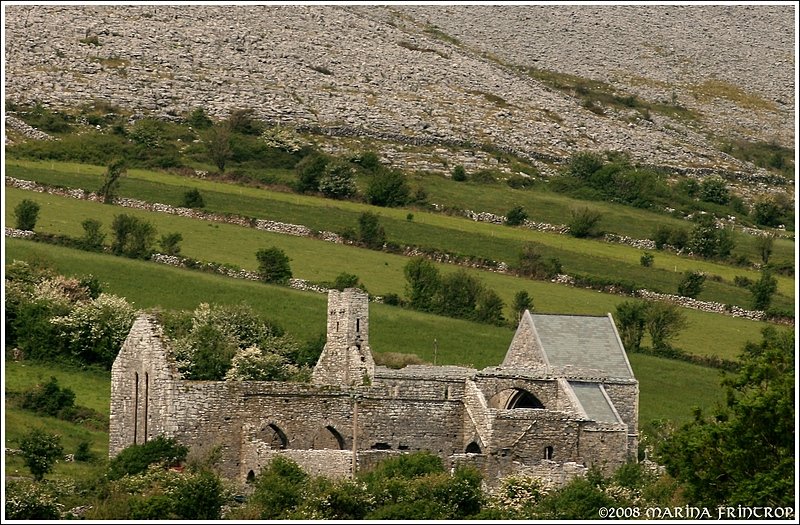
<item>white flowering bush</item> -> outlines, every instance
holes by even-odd
[[[64,506],[57,501],[58,495],[57,485],[50,483],[38,483],[27,480],[6,480],[5,509],[6,519],[13,520],[59,520]]]
[[[541,479],[532,476],[518,475],[511,475],[502,479],[497,489],[491,494],[487,506],[491,508],[510,513],[521,518],[530,518],[535,517],[534,510],[536,506],[550,491]]]
[[[87,363],[98,363],[110,368],[135,319],[135,308],[123,298],[108,294],[102,293],[95,299],[79,303],[66,315],[52,318],[51,323],[57,328],[59,336],[64,338],[72,355]]]
[[[294,128],[282,126],[274,126],[263,131],[260,138],[270,147],[280,149],[292,153],[296,153],[308,144],[299,136]]]
[[[263,350],[256,346],[250,346],[237,352],[233,358],[231,366],[225,377],[225,381],[237,381],[250,380],[265,381],[274,380],[283,381],[288,380],[298,375],[299,371],[298,367],[289,362],[284,355]]]

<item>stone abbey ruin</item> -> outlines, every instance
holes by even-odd
[[[415,365],[396,370],[374,365],[369,342],[368,295],[359,289],[328,292],[327,343],[315,367],[311,383],[252,381],[198,381],[181,379],[160,327],[154,317],[144,313],[136,320],[112,368],[109,454],[113,457],[129,445],[164,435],[198,450],[221,446],[221,471],[228,477],[242,482],[254,476],[277,455],[285,455],[311,473],[335,477],[350,476],[393,454],[424,450],[440,455],[448,466],[472,464],[490,481],[514,472],[539,476],[552,483],[560,483],[594,465],[607,472],[637,456],[638,386],[611,316],[551,315],[524,313],[502,364],[480,370],[454,366]]]

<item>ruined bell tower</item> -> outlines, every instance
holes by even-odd
[[[328,297],[327,328],[327,341],[313,372],[313,384],[319,384],[341,386],[357,386],[371,383],[374,376],[374,363],[369,345],[368,294],[358,288],[349,288],[342,291],[330,290]]]

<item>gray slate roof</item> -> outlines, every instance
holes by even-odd
[[[633,379],[633,375],[623,348],[618,339],[611,317],[564,315],[532,314],[533,323],[550,365],[555,368],[566,368],[571,375],[582,375],[588,377],[599,377]]]
[[[598,422],[611,423],[621,423],[609,404],[608,400],[601,390],[600,384],[596,383],[583,383],[570,381],[569,383],[587,415],[590,419]]]

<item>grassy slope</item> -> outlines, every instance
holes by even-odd
[[[732,284],[733,278],[738,275],[759,278],[755,271],[658,252],[653,268],[644,268],[639,263],[641,251],[630,247],[531,231],[526,229],[501,227],[438,214],[415,211],[413,222],[405,219],[409,210],[378,208],[356,203],[336,201],[185,178],[163,173],[133,170],[123,182],[121,194],[180,206],[183,194],[190,185],[204,192],[207,210],[234,213],[303,224],[313,228],[339,231],[356,225],[359,214],[367,209],[380,214],[389,239],[402,244],[414,244],[515,263],[522,243],[532,241],[542,244],[543,256],[560,258],[566,273],[595,275],[610,279],[635,282],[641,287],[673,294],[685,270],[700,270],[722,278],[723,282],[708,281],[699,298],[748,307],[751,293]],[[99,186],[102,168],[75,164],[8,161],[9,174],[53,184],[93,189]],[[656,223],[667,221],[685,222],[616,205],[623,224],[646,224],[648,229],[639,236],[648,237]],[[791,309],[794,303],[794,287],[792,278],[780,277],[775,306]],[[794,243],[780,238],[776,243],[774,260],[793,258]],[[751,236],[738,235],[742,253],[754,251]],[[474,192],[475,199],[491,191],[484,188]],[[518,191],[505,188],[502,193],[507,197]],[[556,195],[541,198],[566,199]]]
[[[59,462],[54,472],[47,478],[87,479],[100,473],[108,452],[108,433],[100,430],[92,430],[80,425],[45,416],[41,416],[7,405],[4,416],[6,447],[18,448],[17,440],[32,427],[39,427],[60,435],[65,454],[74,454],[79,443],[86,440],[90,443],[90,449],[98,461],[90,463],[75,463]],[[99,411],[107,417],[109,413],[110,387],[110,372],[67,369],[61,366],[41,363],[5,361],[4,366],[4,392],[21,392],[51,377],[56,377],[61,388],[68,387],[76,394],[75,403]],[[19,456],[6,456],[5,471],[7,475],[28,475],[28,470]]]
[[[116,214],[124,212],[142,217],[153,222],[160,233],[178,231],[183,235],[182,254],[200,259],[232,264],[256,270],[255,251],[273,245],[287,251],[295,276],[314,281],[332,280],[341,272],[355,273],[373,294],[404,293],[404,281],[402,269],[409,259],[400,256],[285,235],[273,234],[232,225],[209,223],[176,216],[132,210],[7,188],[6,201],[12,203],[26,196],[42,204],[37,230],[64,233],[77,236],[81,234],[80,221],[91,216],[108,225]],[[480,271],[471,270],[500,295],[507,305],[512,304],[514,293],[525,289],[533,298],[537,312],[554,313],[604,314],[613,310],[625,297]],[[761,323],[689,310],[685,310],[690,325],[678,341],[679,346],[693,353],[733,357],[745,341],[758,339]],[[126,277],[112,274],[105,278],[108,282]],[[454,271],[455,266],[439,265],[443,272]],[[718,328],[713,331],[706,329],[710,321]],[[194,285],[187,283],[184,288],[191,289]],[[175,283],[168,285],[173,288],[181,285]]]

